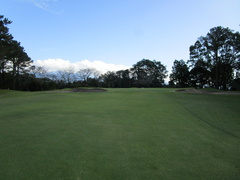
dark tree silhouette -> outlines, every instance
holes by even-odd
[[[170,75],[170,81],[171,81],[178,87],[187,87],[189,84],[189,69],[186,63],[182,60],[175,60],[173,65],[172,68],[172,73]]]
[[[153,60],[153,61],[146,59],[144,59],[140,61],[133,65],[133,67],[131,70],[133,74],[134,80],[136,84],[136,86],[141,87],[162,87],[164,83],[164,80],[167,76],[167,71],[165,66],[161,64],[161,62]]]
[[[194,67],[198,61],[206,62],[206,68],[211,72],[209,80],[213,83],[215,88],[220,89],[226,89],[229,84],[233,78],[233,72],[239,64],[240,59],[240,46],[239,48],[240,41],[240,37],[239,32],[234,33],[233,31],[228,28],[224,28],[220,26],[210,29],[209,33],[204,37],[203,36],[199,38],[194,45],[190,46],[190,61]]]
[[[9,32],[9,30],[8,25],[13,23],[3,16],[0,16],[0,87],[3,88],[19,89],[20,85],[20,84],[23,79],[22,77],[27,73],[28,69],[31,65],[32,61],[18,41],[14,40],[13,41],[13,37]]]

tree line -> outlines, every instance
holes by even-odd
[[[113,71],[109,71],[106,73],[102,74],[97,70],[92,68],[80,69],[79,71],[75,71],[74,67],[68,67],[60,70],[54,73],[48,73],[46,69],[42,67],[32,67],[32,74],[39,79],[48,79],[57,83],[61,87],[67,87],[71,88],[78,87],[95,87],[118,88],[141,87],[162,87],[164,84],[164,80],[167,76],[166,66],[162,65],[161,62],[153,60],[144,59],[133,65],[132,69],[120,70],[115,72]]]
[[[0,88],[32,91],[37,90],[48,90],[68,87],[72,88],[77,87],[97,87],[118,88],[141,87],[161,87],[165,86],[174,87],[213,87],[219,89],[225,89],[240,90],[240,34],[228,28],[224,28],[220,26],[210,29],[206,36],[202,36],[198,38],[194,45],[191,45],[189,49],[190,53],[190,59],[186,61],[182,60],[175,60],[172,67],[172,71],[169,77],[170,81],[166,84],[165,80],[168,75],[166,68],[160,61],[145,59],[140,60],[129,69],[117,71],[117,72],[112,71],[102,74],[95,69],[87,68],[76,71],[73,67],[62,69],[55,72],[49,72],[43,67],[37,67],[32,65],[33,61],[27,54],[24,49],[18,41],[14,40],[13,36],[9,32],[8,25],[13,23],[3,16],[0,16]]]

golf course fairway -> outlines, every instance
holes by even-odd
[[[200,94],[176,92],[175,89],[155,88],[128,88],[124,89],[108,89],[104,92],[65,92],[57,91],[27,92],[0,90],[0,180],[47,180],[90,180],[94,179],[105,180],[161,180],[235,180],[240,179],[240,95],[230,95]]]

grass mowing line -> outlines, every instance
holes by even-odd
[[[198,116],[192,112],[189,108],[185,107],[186,111],[193,115],[197,119],[203,122],[216,129],[222,132],[231,136],[235,138],[240,138],[240,137],[232,133],[227,131],[220,127],[219,127],[208,121],[203,119],[201,116]]]
[[[192,106],[187,106],[185,103],[185,106],[181,101],[180,103],[179,99],[172,99],[177,103],[181,105],[181,106],[184,105],[183,107],[184,107],[187,112],[191,114],[197,119],[206,124],[207,124],[212,127],[218,130],[235,138],[240,138],[240,136],[239,136],[234,133],[230,132],[226,130],[220,126],[218,126],[212,122],[205,120],[203,114],[201,115],[197,115],[197,111],[196,113],[197,107],[196,109],[192,109],[191,110]],[[213,95],[201,94],[189,94],[189,96],[193,97],[197,97],[202,96],[204,100],[208,95],[208,97],[217,97],[220,95],[215,95],[211,94]],[[228,96],[236,96],[234,95],[225,95]],[[188,95],[188,93],[185,94]],[[223,97],[218,97],[221,98]],[[179,94],[178,92],[177,94]],[[206,97],[204,97],[205,95]]]

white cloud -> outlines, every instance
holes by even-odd
[[[57,59],[49,59],[45,60],[38,60],[34,62],[34,65],[37,66],[41,66],[45,68],[49,71],[52,72],[60,70],[71,67],[72,68],[76,71],[87,68],[93,68],[97,70],[102,74],[107,72],[108,71],[115,71],[128,69],[130,68],[129,66],[112,64],[106,63],[102,61],[94,61],[84,60],[76,62],[70,62],[69,60]]]
[[[37,7],[46,11],[56,14],[61,14],[61,12],[54,10],[54,7],[55,3],[56,3],[60,0],[26,0],[29,2],[33,4]]]

